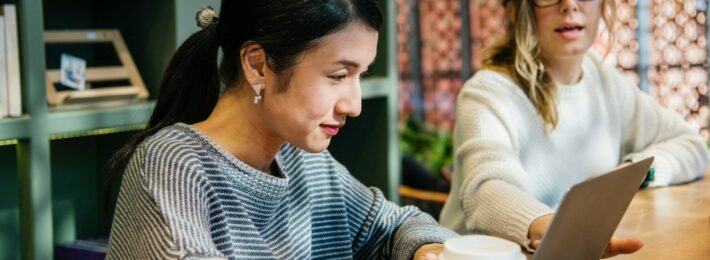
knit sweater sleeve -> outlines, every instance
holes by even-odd
[[[412,206],[400,207],[386,199],[381,191],[376,188],[368,188],[352,177],[342,165],[338,164],[337,171],[338,177],[342,182],[351,236],[353,240],[353,258],[358,259],[395,259],[410,260],[417,249],[423,245],[431,243],[443,243],[447,238],[457,236],[454,232],[439,225],[432,217]]]
[[[215,247],[210,236],[205,202],[207,198],[198,175],[199,167],[195,167],[189,157],[173,149],[171,153],[159,151],[166,150],[153,147],[147,153],[145,146],[136,151],[125,172],[118,199],[111,231],[107,259],[188,259],[206,257],[213,259],[226,259]]]
[[[616,94],[609,98],[618,98],[617,102],[622,126],[622,156],[624,161],[630,160],[635,161],[651,156],[655,156],[654,164],[655,174],[655,179],[649,186],[663,186],[688,182],[702,177],[708,166],[708,152],[705,143],[700,136],[696,127],[692,127],[686,122],[678,114],[659,105],[646,93],[641,91],[632,83],[613,68],[605,68],[605,73],[610,75],[606,77],[619,85],[613,86]]]
[[[549,207],[539,201],[527,192],[526,187],[529,177],[522,165],[518,150],[519,140],[524,131],[539,126],[523,125],[534,121],[522,119],[524,117],[537,118],[534,108],[526,101],[523,93],[514,93],[517,88],[511,81],[491,80],[495,75],[491,72],[479,72],[478,78],[468,82],[459,94],[457,104],[457,124],[454,132],[456,169],[461,174],[454,180],[461,183],[459,189],[450,192],[457,192],[462,204],[465,229],[475,233],[482,233],[501,237],[514,241],[530,250],[528,246],[530,242],[527,236],[530,224],[537,218],[553,212]],[[507,93],[503,88],[513,92]]]

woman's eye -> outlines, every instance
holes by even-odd
[[[339,81],[344,79],[348,76],[345,74],[341,74],[339,75],[328,76],[331,77],[329,78]]]
[[[369,71],[365,71],[363,72],[359,75],[361,79],[362,78],[365,77],[369,75],[368,72]]]

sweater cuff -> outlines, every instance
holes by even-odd
[[[667,186],[672,184],[673,182],[672,168],[669,161],[660,156],[655,156],[654,162],[652,166],[654,170],[654,180],[649,183],[648,187],[654,187]]]
[[[501,237],[517,243],[529,251],[534,251],[530,246],[531,241],[528,237],[530,224],[536,219],[543,216],[554,213],[554,211],[525,192],[514,186],[506,182],[499,180],[490,180],[481,185],[475,196],[471,199],[470,203],[465,203],[464,207],[467,217],[467,228],[476,232],[482,231],[487,234]],[[476,203],[483,201],[488,202],[484,204]]]
[[[669,186],[672,182],[671,167],[668,161],[662,156],[655,156],[652,166],[654,170],[654,180],[649,183],[648,186],[649,187]],[[637,162],[652,156],[654,156],[646,153],[632,153],[625,156],[623,162]]]
[[[423,245],[436,243],[443,243],[447,239],[458,235],[454,232],[437,224],[436,221],[424,213],[403,223],[397,231],[395,237],[393,248],[392,259],[411,260],[413,257],[415,252]]]

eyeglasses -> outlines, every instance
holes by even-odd
[[[549,7],[555,5],[556,5],[562,2],[562,0],[534,0],[534,5],[541,8],[544,7]],[[597,1],[595,0],[577,0],[575,1],[582,2],[586,2]]]

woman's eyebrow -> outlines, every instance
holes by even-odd
[[[336,64],[340,64],[343,65],[347,67],[359,68],[362,66],[357,62],[345,59],[344,59],[333,62]],[[368,63],[368,67],[372,65],[374,62],[374,61],[369,64]]]

